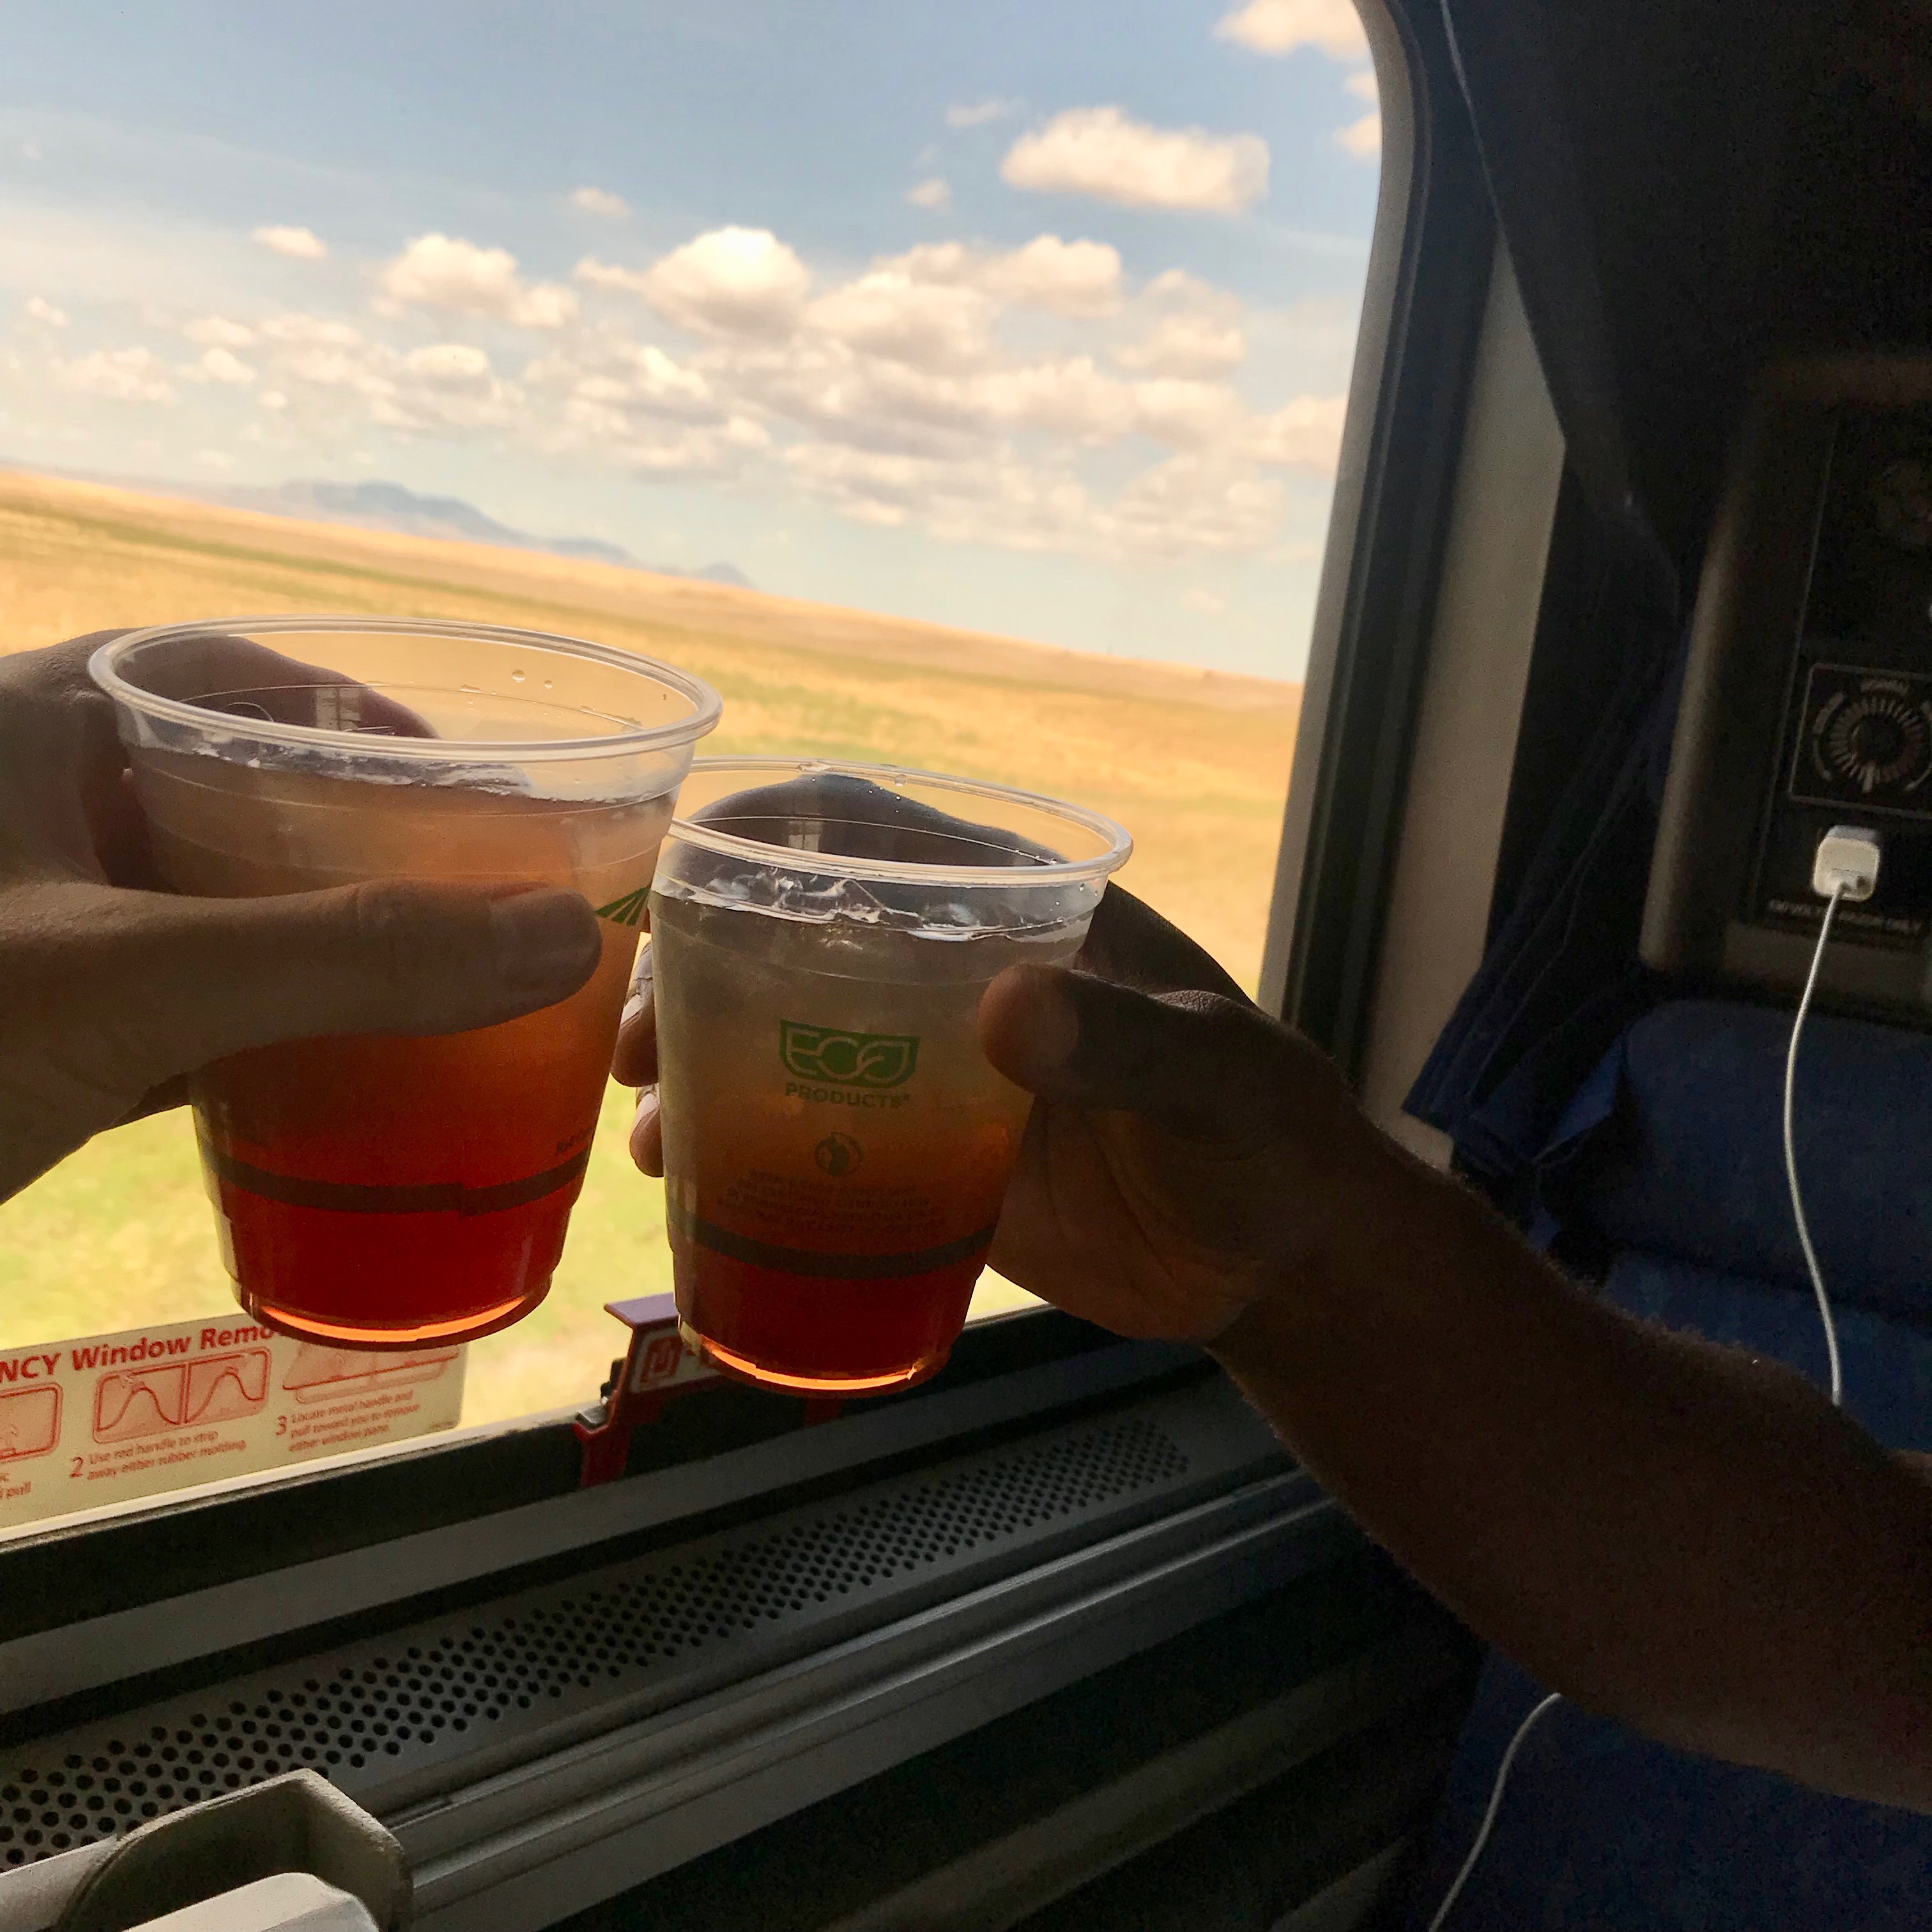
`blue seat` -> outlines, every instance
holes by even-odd
[[[1737,1932],[1889,1932],[1932,1922],[1932,1817],[1817,1794],[1782,1778],[1671,1750],[1564,1704],[1542,1718],[1518,1754],[1492,1840],[1452,1913],[1445,1932],[1580,1928]],[[1574,1101],[1540,1166],[1546,1228],[1611,1256],[1603,1292],[1632,1313],[1774,1358],[1822,1382],[1826,1352],[1786,1194],[1780,1126],[1789,1013],[1714,1001],[1681,1001],[1655,1008],[1632,1025]],[[1808,1024],[1798,1066],[1796,1139],[1808,1213],[1838,1319],[1847,1410],[1889,1445],[1932,1449],[1932,1038],[1858,1022],[1820,1018]],[[1484,1671],[1411,1906],[1412,1925],[1426,1926],[1472,1843],[1503,1750],[1543,1690],[1498,1654]]]

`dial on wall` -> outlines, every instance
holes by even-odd
[[[1856,805],[1864,808],[1932,815],[1932,678],[1820,663],[1809,670],[1802,728],[1790,792],[1795,802]]]

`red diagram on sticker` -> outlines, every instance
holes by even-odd
[[[260,1410],[267,1399],[271,1363],[268,1350],[250,1349],[150,1369],[112,1371],[98,1378],[92,1432],[97,1442],[116,1442],[175,1429],[233,1420]]]
[[[0,1462],[46,1454],[59,1442],[62,1398],[58,1386],[52,1386],[0,1394]]]
[[[398,1386],[428,1383],[440,1378],[460,1352],[458,1347],[399,1353],[338,1349],[304,1342],[280,1384],[302,1405]]]
[[[682,1363],[685,1352],[681,1335],[674,1332],[651,1339],[636,1382],[639,1388],[674,1377]]]

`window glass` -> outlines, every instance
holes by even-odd
[[[202,0],[45,0],[11,9],[0,137],[0,650],[27,649],[98,627],[286,609],[431,615],[566,632],[668,658],[718,687],[726,718],[705,752],[811,751],[957,772],[1053,793],[1115,814],[1138,842],[1124,880],[1255,983],[1377,188],[1380,128],[1364,39],[1348,0],[952,7],[683,0],[560,8],[529,0],[241,10]],[[235,1322],[186,1118],[177,1113],[108,1133],[0,1209],[0,1361],[34,1345],[191,1319]],[[613,1088],[562,1266],[542,1309],[469,1352],[463,1420],[483,1422],[589,1400],[621,1337],[601,1304],[670,1286],[661,1192],[625,1158],[630,1096]],[[47,1489],[46,1401],[0,1378],[0,1506],[38,1460]],[[257,1401],[242,1336],[226,1403]],[[976,1312],[1022,1299],[988,1276]]]

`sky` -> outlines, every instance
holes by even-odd
[[[1380,127],[1366,46],[1349,0],[980,0],[969,8],[884,0],[331,0],[326,6],[237,8],[227,0],[16,0],[0,80],[0,460],[214,488],[374,478],[464,499],[518,528],[620,542],[643,561],[684,568],[728,561],[761,589],[1095,650],[1294,678],[1304,659],[1378,185]]]

